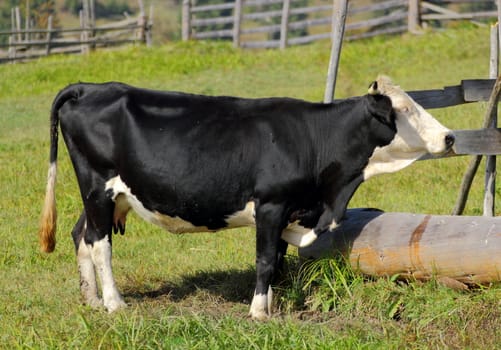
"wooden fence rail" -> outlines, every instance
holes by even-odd
[[[8,35],[8,42],[4,43],[0,42],[0,63],[24,61],[58,53],[85,53],[98,47],[105,47],[131,43],[142,42],[149,46],[151,42],[152,18],[152,7],[147,17],[142,6],[140,6],[140,14],[134,18],[129,17],[120,21],[96,26],[90,14],[84,5],[84,10],[80,14],[80,28],[54,28],[52,18],[49,16],[47,29],[31,28],[22,29],[18,8],[13,9],[13,17],[14,21],[12,30],[0,31],[0,37]]]
[[[330,38],[333,24],[333,0],[321,0],[313,6],[305,6],[304,0],[241,0],[209,5],[196,5],[194,0],[183,0],[182,21],[182,40],[197,39],[215,39],[232,40],[235,46],[257,48],[284,48],[289,45],[302,44],[322,39]],[[351,0],[349,4],[345,39],[352,40],[386,34],[400,33],[408,31],[417,32],[424,26],[454,20],[478,20],[496,18],[497,14],[496,10],[468,12],[462,12],[461,5],[474,3],[478,8],[494,7],[496,0],[445,0],[441,1],[407,0],[378,0],[368,5],[360,0]]]

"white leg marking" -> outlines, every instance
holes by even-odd
[[[80,291],[85,303],[93,308],[103,307],[103,302],[98,296],[98,291],[96,277],[94,267],[91,256],[90,251],[84,241],[84,239],[82,239],[79,244],[77,255],[77,260],[80,277]]]
[[[118,309],[126,306],[117,288],[112,274],[111,257],[111,245],[107,235],[105,238],[94,243],[93,246],[89,246],[89,248],[94,265],[98,273],[101,282],[104,305],[108,312],[112,312]]]
[[[270,319],[271,314],[273,298],[273,293],[270,285],[267,294],[257,294],[255,293],[252,301],[249,314],[251,318],[256,320],[263,321]]]
[[[288,243],[297,247],[305,247],[311,244],[316,240],[317,236],[314,230],[306,228],[301,226],[296,222],[289,225],[282,233],[281,238]]]
[[[329,230],[333,231],[331,230],[333,230],[339,226],[337,222],[334,219],[329,226]]]

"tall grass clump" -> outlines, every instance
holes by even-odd
[[[324,312],[335,310],[343,298],[353,298],[353,290],[358,286],[363,283],[363,277],[354,271],[344,257],[338,255],[337,257],[323,258],[306,262],[300,267],[298,274],[298,279],[303,286],[303,290],[308,294],[307,302],[312,310],[320,310]]]

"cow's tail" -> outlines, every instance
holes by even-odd
[[[79,90],[77,85],[71,85],[60,92],[56,97],[52,105],[50,120],[50,157],[48,175],[45,198],[40,222],[39,233],[39,239],[41,250],[48,253],[54,251],[56,242],[56,226],[57,216],[55,194],[55,190],[57,170],[58,137],[59,115],[59,110],[65,102],[71,99],[77,99],[79,95]]]

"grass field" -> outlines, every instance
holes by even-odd
[[[455,292],[436,283],[398,283],[391,278],[371,280],[329,260],[298,272],[296,251],[289,249],[289,272],[275,289],[277,315],[270,322],[258,323],[246,318],[254,284],[254,233],[247,229],[211,234],[170,235],[130,215],[127,235],[114,238],[114,270],[118,285],[130,307],[111,315],[82,306],[79,294],[78,275],[70,232],[81,210],[77,185],[64,146],[60,145],[57,197],[59,214],[57,249],[52,255],[41,254],[38,249],[37,226],[45,188],[49,141],[49,109],[55,94],[67,84],[78,81],[100,81],[117,80],[150,88],[251,97],[284,95],[315,101],[322,100],[330,48],[327,42],[279,51],[239,51],[227,45],[198,42],[171,44],[150,49],[134,48],[94,53],[88,56],[53,57],[30,63],[0,66],[0,240],[0,348],[67,349],[233,349],[365,349],[440,348],[501,349],[501,288],[500,284]],[[429,89],[458,84],[461,79],[486,78],[489,70],[489,28],[464,28],[437,33],[344,43],[336,98],[364,94],[369,83],[380,73],[386,73],[406,90]],[[468,158],[420,162],[396,174],[382,176],[364,183],[351,202],[350,207],[375,207],[390,211],[448,214],[452,209]],[[478,128],[482,123],[485,103],[431,111],[444,124],[453,129]],[[478,175],[465,214],[481,215],[483,176]]]

